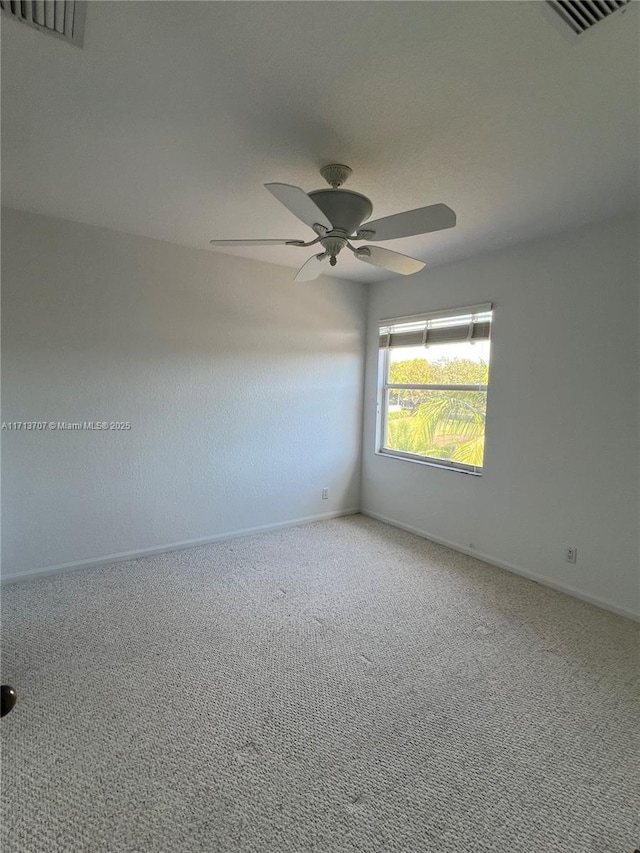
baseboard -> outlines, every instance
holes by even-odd
[[[96,567],[133,560],[153,555],[183,550],[263,532],[305,524],[337,517],[359,513],[359,508],[350,508],[264,525],[231,531],[200,538],[187,540],[93,558],[5,575],[1,577],[2,584],[54,575],[85,568]]]
[[[574,588],[494,557],[472,549],[364,508],[355,507],[248,528],[239,529],[209,536],[145,548],[10,574],[2,574],[0,580],[3,585],[29,579],[33,579],[60,574],[85,568],[97,567],[175,551],[182,550],[273,530],[297,526],[322,520],[360,513],[374,519],[414,534],[512,573],[518,575],[634,621],[640,621],[640,615],[632,610],[620,607],[607,600],[585,594]]]
[[[635,621],[640,621],[640,614],[628,609],[620,607],[606,600],[586,594],[574,588],[510,563],[436,536],[412,526],[363,508],[360,508],[361,514],[419,536],[458,552],[468,555],[489,564],[523,577],[596,606],[600,608]]]

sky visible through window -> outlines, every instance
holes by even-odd
[[[488,364],[490,347],[489,342],[484,340],[471,343],[436,344],[431,346],[397,347],[390,349],[390,363],[422,359],[432,362],[442,359],[453,360],[466,360],[481,363]]]

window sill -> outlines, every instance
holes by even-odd
[[[478,477],[483,476],[483,471],[460,467],[449,464],[445,464],[434,459],[433,460],[399,452],[380,449],[374,451],[376,456],[405,461],[420,465]]]

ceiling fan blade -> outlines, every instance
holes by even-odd
[[[282,183],[269,183],[264,186],[286,207],[297,217],[312,228],[317,224],[321,225],[328,230],[332,230],[332,224],[311,198],[299,187]]]
[[[446,204],[436,204],[393,215],[365,223],[358,233],[356,238],[361,239],[381,241],[423,234],[453,227],[456,223],[456,214]]]
[[[326,252],[316,255],[314,255],[306,261],[295,276],[294,281],[298,282],[309,281],[316,279],[322,271],[321,262],[326,256]]]
[[[402,275],[410,275],[423,269],[426,264],[421,261],[399,253],[377,246],[372,246],[368,247],[359,247],[354,253],[356,258],[365,262]]]
[[[299,240],[271,239],[251,239],[247,240],[211,240],[209,244],[220,246],[262,246],[273,245],[300,244],[304,242]]]

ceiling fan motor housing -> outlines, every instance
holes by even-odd
[[[371,216],[373,209],[371,201],[365,196],[359,193],[347,190],[337,189],[322,189],[308,193],[308,194],[333,225],[333,230],[344,232],[347,237],[355,233],[359,226]]]

